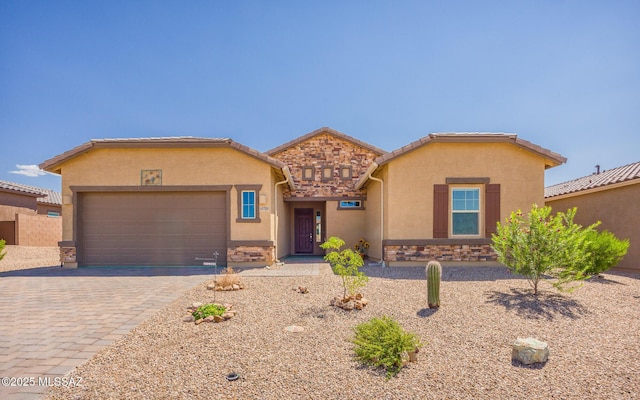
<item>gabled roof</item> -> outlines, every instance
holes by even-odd
[[[57,156],[45,161],[39,165],[41,169],[51,172],[60,173],[60,166],[69,160],[94,149],[103,148],[126,148],[130,147],[151,148],[186,147],[230,147],[267,163],[278,169],[283,169],[286,165],[280,161],[234,141],[228,138],[203,138],[188,136],[183,136],[179,137],[162,137],[138,138],[94,139]]]
[[[545,198],[549,198],[583,191],[591,189],[602,188],[608,186],[625,182],[630,183],[640,183],[640,162],[630,164],[605,171],[554,185],[545,188]]]
[[[62,205],[61,193],[48,189],[11,182],[5,181],[0,181],[0,191],[16,192],[33,197],[37,197],[37,202],[45,204]]]
[[[395,159],[424,146],[434,143],[509,143],[542,157],[545,161],[545,168],[554,167],[566,162],[566,158],[557,153],[541,147],[523,139],[518,138],[516,134],[500,133],[468,132],[447,132],[445,133],[433,133],[398,149],[383,155],[377,158],[366,173],[362,176],[356,185],[356,189],[360,189],[367,182],[369,175],[379,167],[384,165]]]
[[[376,154],[381,155],[386,153],[386,151],[359,140],[343,133],[328,127],[322,127],[288,142],[265,152],[267,155],[271,156],[296,145],[318,135],[326,133],[364,148]]]

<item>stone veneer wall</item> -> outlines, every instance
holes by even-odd
[[[340,196],[357,197],[363,196],[365,192],[353,190],[355,185],[360,177],[378,155],[365,148],[327,133],[321,133],[271,156],[288,165],[296,183],[297,190],[288,192],[284,196],[301,198],[316,197],[336,197]],[[329,180],[322,180],[322,167],[331,166],[333,170],[333,178]],[[310,180],[303,179],[303,167],[314,167],[314,179]],[[351,179],[344,179],[340,178],[341,168],[345,166],[351,166]]]
[[[227,250],[227,263],[263,263],[266,265],[272,265],[275,259],[275,250],[274,246],[270,245],[267,246],[239,246],[229,247]]]
[[[413,245],[384,245],[384,259],[389,262],[398,261],[422,261],[427,262],[432,260],[443,261],[497,261],[497,256],[489,244],[475,245],[455,244],[449,245],[427,245],[423,246]]]
[[[74,246],[61,245],[60,248],[60,261],[62,264],[69,263],[76,263],[76,247]]]

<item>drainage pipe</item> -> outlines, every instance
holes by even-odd
[[[383,180],[372,176],[374,170],[369,170],[368,178],[374,181],[380,182],[381,186],[380,192],[381,192],[380,206],[381,210],[379,211],[381,212],[380,219],[381,217],[380,226],[380,231],[381,253],[381,262],[382,267],[385,267],[384,252],[383,240],[384,228],[384,184]],[[377,169],[377,164],[373,163],[375,164],[374,171],[376,167]]]

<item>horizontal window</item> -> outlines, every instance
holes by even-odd
[[[339,209],[362,209],[363,205],[361,200],[347,200],[343,201],[339,201]]]

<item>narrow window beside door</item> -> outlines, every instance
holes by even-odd
[[[244,219],[256,219],[256,203],[255,199],[256,195],[255,191],[242,191],[242,212],[241,217]]]

